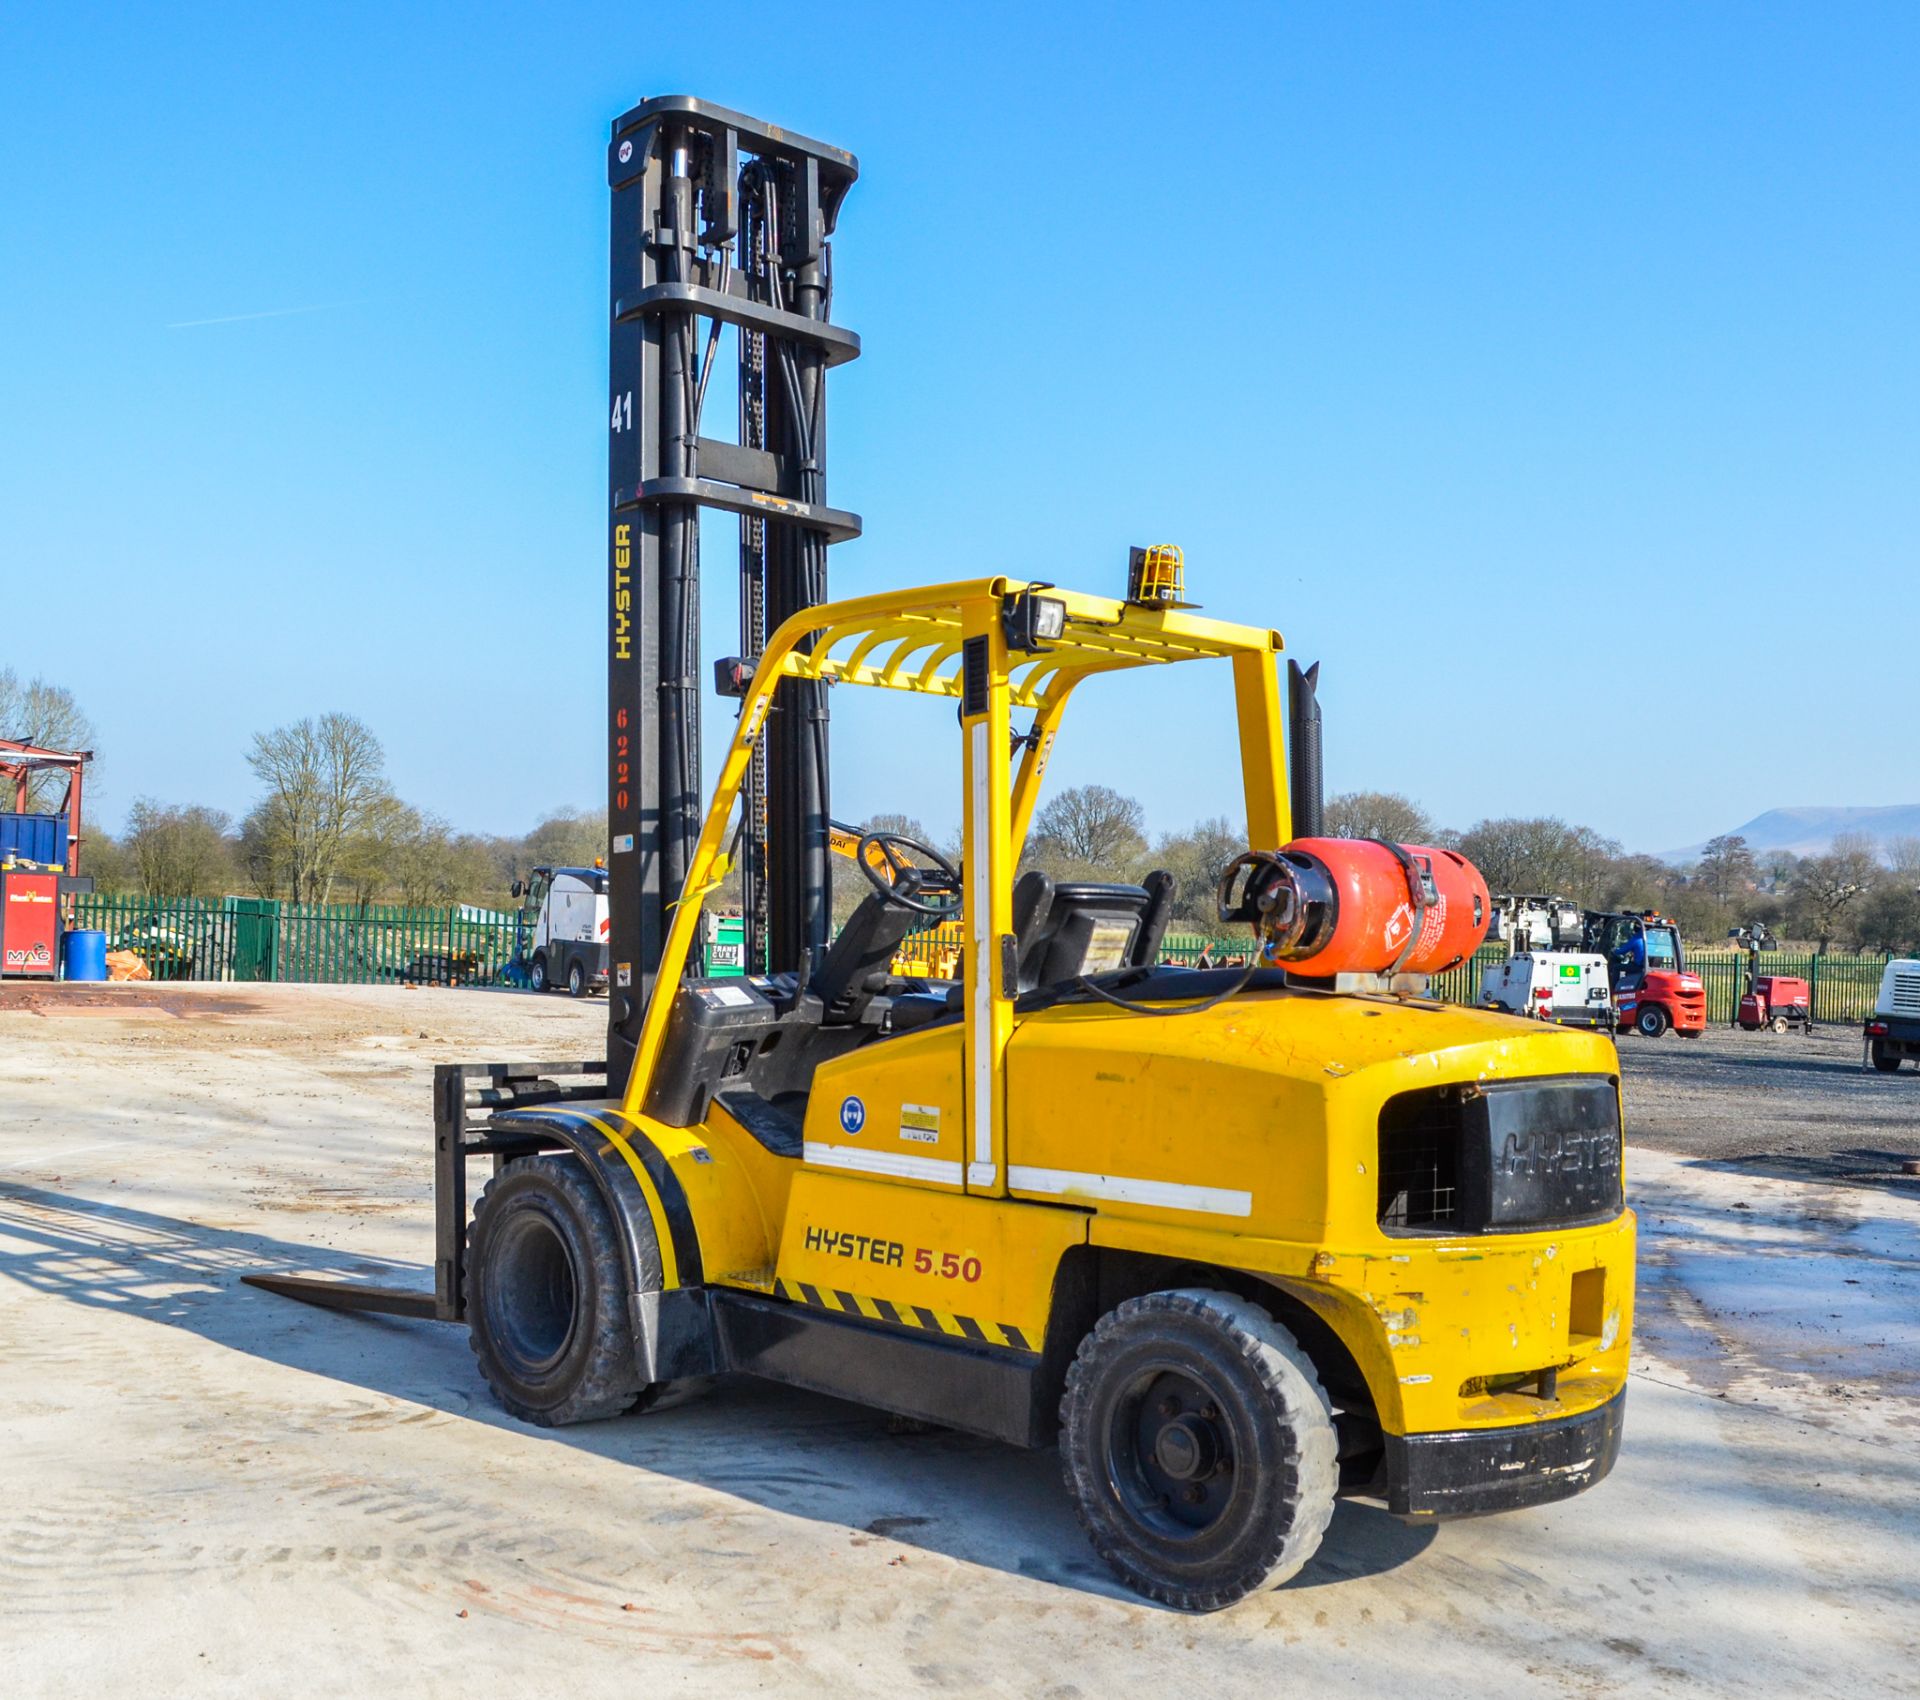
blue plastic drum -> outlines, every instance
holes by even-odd
[[[62,976],[68,981],[101,982],[107,980],[106,953],[106,934],[101,930],[77,929],[63,933],[61,949]]]

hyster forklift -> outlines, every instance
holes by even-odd
[[[254,1279],[309,1302],[466,1322],[482,1376],[511,1414],[554,1425],[660,1410],[716,1375],[739,1371],[1034,1448],[1059,1443],[1067,1487],[1093,1545],[1131,1587],[1178,1608],[1213,1609],[1296,1574],[1314,1552],[1342,1493],[1416,1520],[1540,1505],[1604,1478],[1620,1446],[1633,1288],[1634,1220],[1623,1206],[1617,1057],[1606,1037],[1437,1002],[1426,977],[1471,955],[1489,920],[1485,883],[1452,851],[1318,837],[1318,705],[1275,631],[1202,617],[1185,604],[1177,553],[1136,550],[1125,599],[999,576],[827,602],[825,551],[859,521],[825,504],[823,371],[858,349],[828,318],[827,237],[856,168],[850,155],[709,104],[663,97],[619,119],[613,134],[612,493],[609,520],[611,1004],[604,1061],[441,1066],[436,1075],[437,1278],[431,1296],[301,1276]],[[1067,707],[1083,682],[1121,713],[1137,670],[1190,665],[1232,684],[1250,848],[1221,873],[1220,915],[1252,929],[1247,966],[1194,971],[1157,964],[1173,882],[1083,883],[1019,873],[1020,854]],[[963,855],[872,833],[851,859],[867,895],[831,938],[827,695],[848,687],[929,698],[958,712]],[[741,515],[742,652],[716,668],[738,720],[710,803],[697,802],[697,509]],[[704,901],[740,871],[748,973],[719,980],[689,976]],[[700,406],[722,325],[740,333],[740,442],[703,437]],[[907,978],[891,967],[910,929],[946,919],[965,929],[957,980]],[[478,1157],[493,1171],[468,1218],[467,1165]]]

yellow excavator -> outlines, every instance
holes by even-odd
[[[1604,1478],[1620,1447],[1633,1296],[1634,1221],[1623,1205],[1618,1065],[1607,1038],[1435,1000],[1428,976],[1470,955],[1489,924],[1485,883],[1454,852],[1315,834],[1297,687],[1283,687],[1279,633],[1205,617],[1187,605],[1176,551],[1136,551],[1124,598],[999,576],[827,602],[801,596],[728,672],[739,714],[713,794],[692,821],[678,879],[655,912],[618,883],[670,835],[673,764],[613,753],[614,987],[607,1059],[590,1063],[443,1065],[436,1079],[437,1278],[432,1296],[280,1275],[256,1283],[314,1302],[463,1321],[494,1397],[521,1420],[553,1425],[659,1411],[716,1375],[750,1374],[1060,1454],[1065,1485],[1095,1550],[1136,1590],[1181,1609],[1211,1610],[1295,1575],[1314,1553],[1342,1494],[1421,1520],[1542,1505]],[[1247,928],[1247,966],[1197,971],[1158,964],[1173,882],[1077,883],[1019,871],[1020,855],[1070,704],[1123,719],[1142,670],[1171,667],[1230,681],[1248,840],[1215,894],[1222,925]],[[961,856],[879,832],[853,846],[867,893],[835,937],[811,936],[805,872],[828,856],[820,705],[831,688],[932,699],[957,713]],[[847,155],[676,96],[638,109],[615,128],[614,178],[688,222],[681,187],[723,180],[757,193],[744,151],[802,187]],[[786,809],[796,828],[767,838],[777,924],[742,978],[689,975],[702,909],[728,868],[725,850]],[[953,979],[897,973],[902,941],[929,921],[957,927],[965,943]],[[612,713],[649,740],[660,724],[621,684],[616,620]],[[641,833],[623,845],[622,755]],[[470,1213],[466,1169],[478,1157],[493,1171]],[[825,532],[817,489],[792,529]],[[760,314],[760,334],[802,333]]]

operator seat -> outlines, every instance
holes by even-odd
[[[810,990],[821,999],[825,1025],[858,1025],[875,998],[896,984],[890,965],[917,917],[873,892],[857,906],[813,973]]]
[[[1169,918],[1174,891],[1174,878],[1164,870],[1151,873],[1143,885],[1091,882],[1056,882],[1037,868],[1022,875],[1014,887],[1012,906],[1020,994],[1060,985],[1086,974],[1155,964]]]

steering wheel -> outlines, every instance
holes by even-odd
[[[876,832],[861,837],[855,853],[856,862],[884,903],[941,921],[952,916],[960,908],[961,880],[960,871],[937,850],[897,833]],[[909,853],[922,857],[934,866],[924,868],[907,859]],[[945,899],[941,902],[926,902],[922,893]]]

